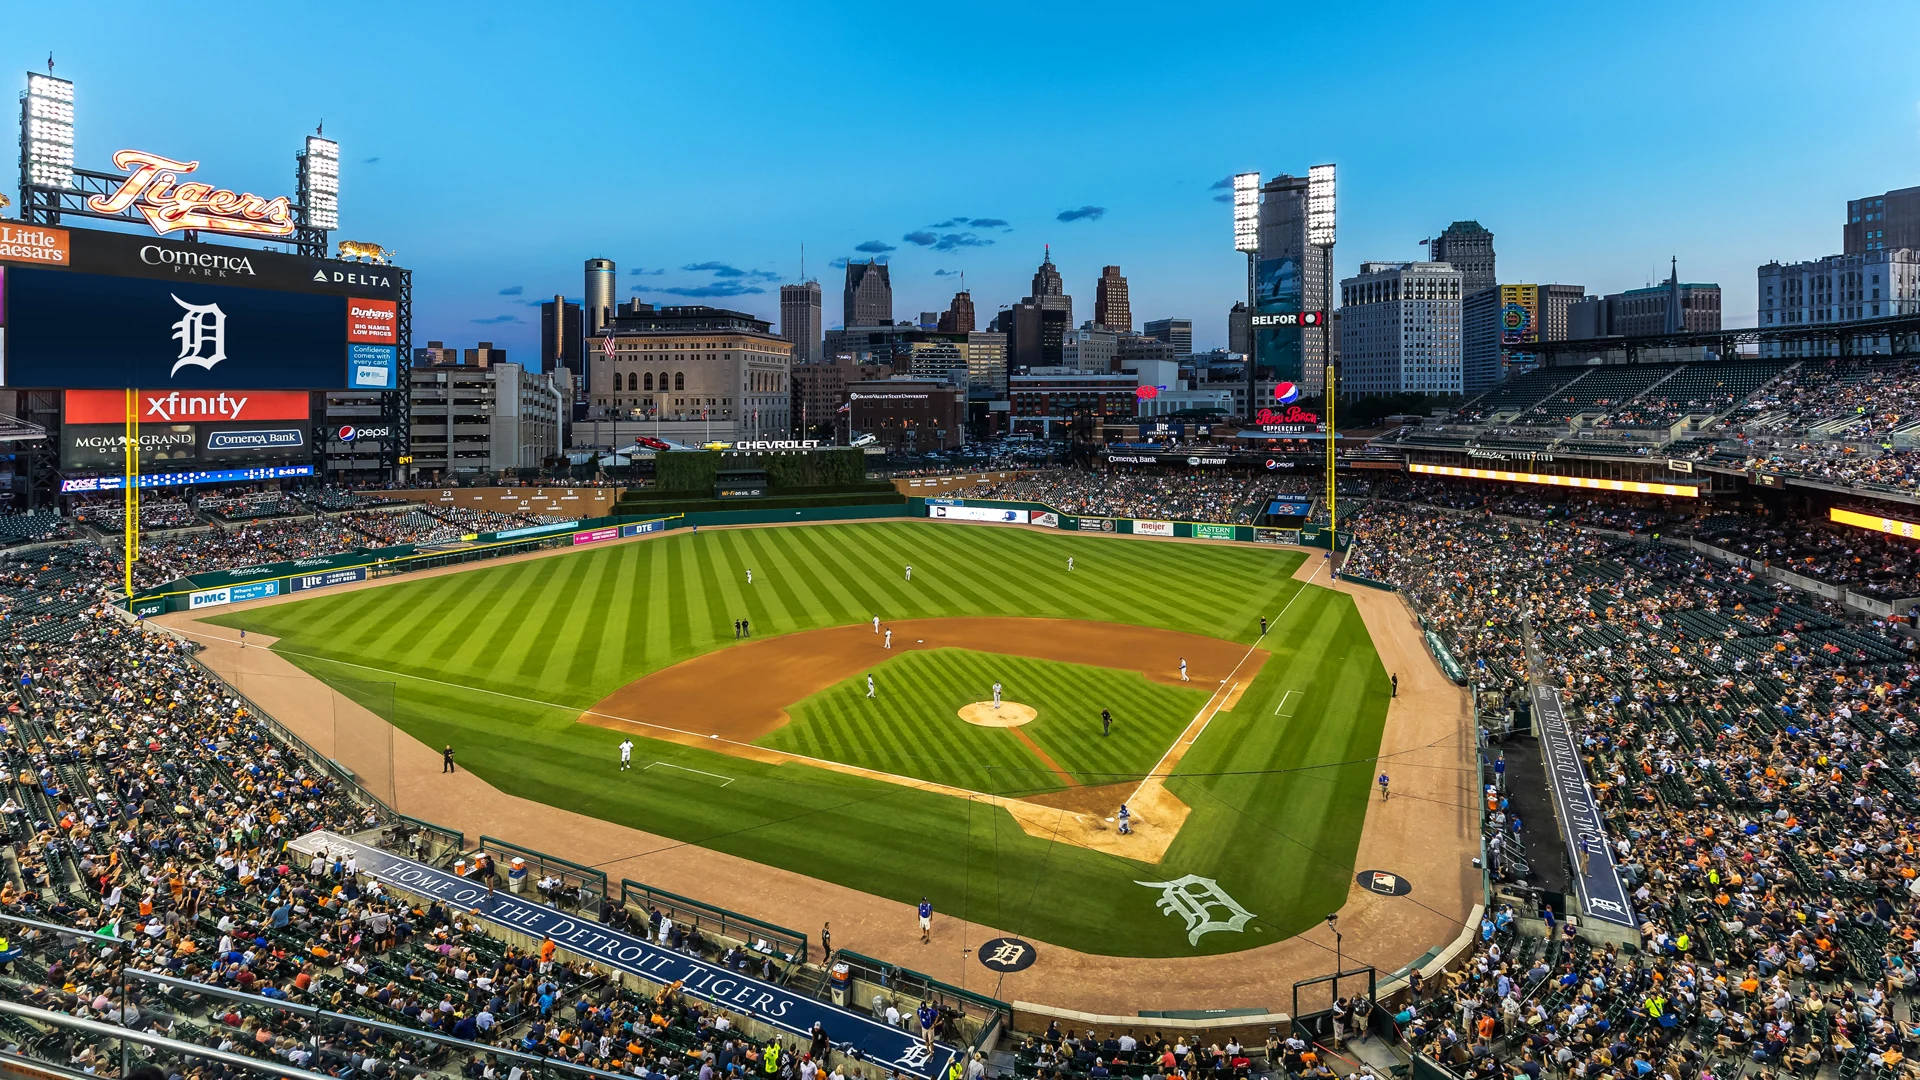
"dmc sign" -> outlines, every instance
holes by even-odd
[[[178,183],[180,175],[196,171],[199,161],[183,162],[139,150],[123,149],[113,155],[114,166],[129,173],[118,189],[105,194],[89,196],[85,205],[95,212],[118,215],[136,208],[154,230],[163,235],[180,230],[201,229],[253,236],[285,237],[294,234],[295,222],[289,197],[281,196],[271,199],[250,193],[244,194],[198,182]]]

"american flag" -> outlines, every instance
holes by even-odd
[[[842,403],[836,410],[836,414],[844,414],[850,412],[850,402],[846,403]]]
[[[603,355],[608,358],[613,358],[615,350],[613,337],[609,335],[604,338],[602,349]]]

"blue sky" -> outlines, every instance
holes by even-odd
[[[897,318],[944,307],[963,270],[983,318],[1022,295],[1047,242],[1084,319],[1101,265],[1117,262],[1130,279],[1134,317],[1191,316],[1198,348],[1225,343],[1225,311],[1243,288],[1244,261],[1231,250],[1229,213],[1209,185],[1235,171],[1297,172],[1324,160],[1340,165],[1338,274],[1365,260],[1419,258],[1419,240],[1464,217],[1494,230],[1502,281],[1569,282],[1611,292],[1662,277],[1671,253],[1687,279],[1722,282],[1728,325],[1751,325],[1756,265],[1838,252],[1845,199],[1920,182],[1920,70],[1911,61],[1920,5],[1861,2],[1840,19],[1804,4],[1473,4],[1274,5],[821,3],[619,4],[349,3],[266,5],[218,25],[218,44],[204,44],[205,22],[153,4],[14,5],[0,54],[17,85],[51,53],[77,88],[77,158],[100,169],[121,146],[199,160],[210,182],[271,195],[291,190],[291,156],[319,119],[342,145],[342,238],[383,243],[416,272],[415,342],[492,340],[532,360],[541,295],[579,296],[585,257],[615,258],[622,292],[659,303],[712,302],[776,317],[778,284],[798,275],[801,244],[826,294],[826,325],[838,325],[840,277],[828,260],[878,249],[893,262]]]

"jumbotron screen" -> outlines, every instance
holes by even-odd
[[[398,366],[398,305],[394,271],[384,266],[314,259],[231,246],[189,243],[156,237],[0,222],[0,387],[175,390],[396,390]]]

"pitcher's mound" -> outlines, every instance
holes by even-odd
[[[1031,706],[1003,700],[997,710],[990,701],[969,703],[958,710],[958,715],[968,723],[985,727],[1017,727],[1032,721],[1037,717],[1036,710]]]

